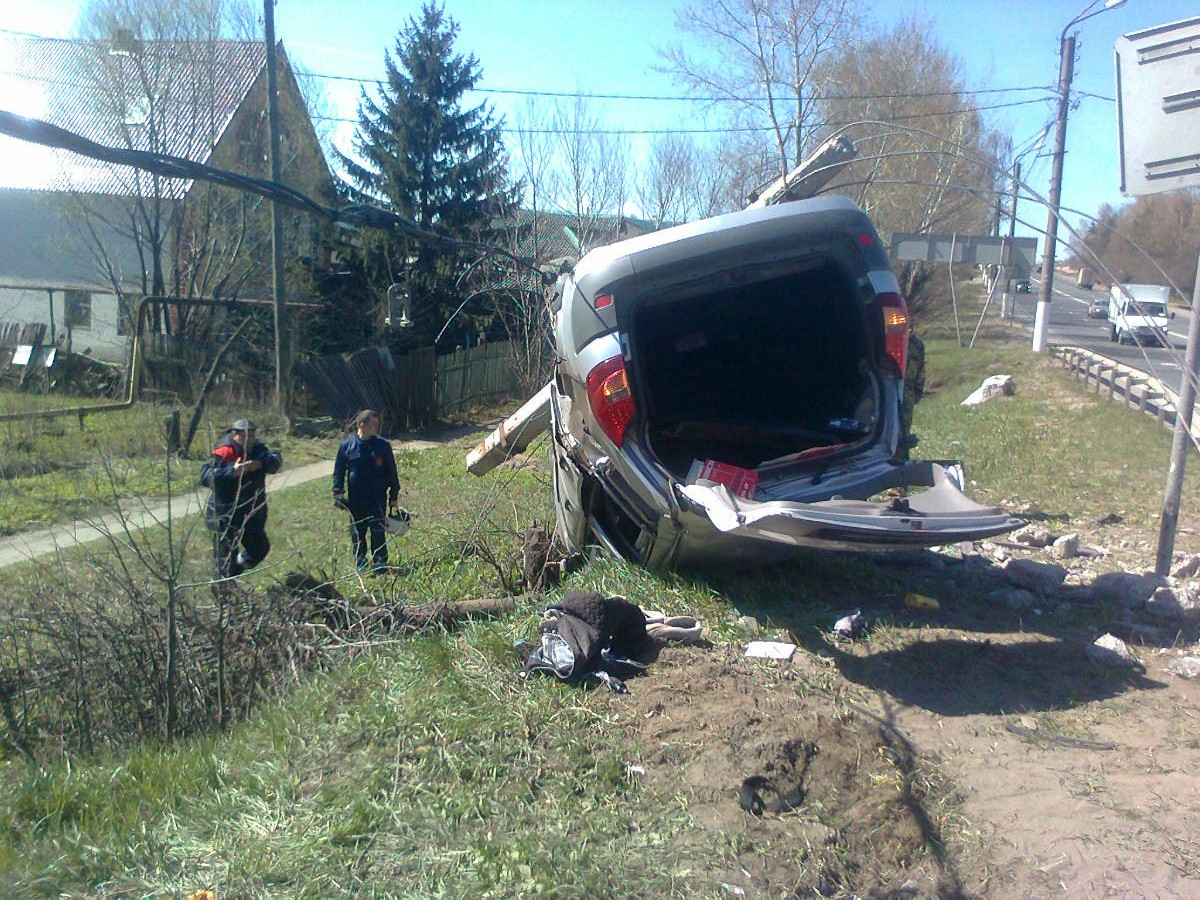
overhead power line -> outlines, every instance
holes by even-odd
[[[772,131],[774,126],[768,124],[759,126],[733,126],[702,128],[685,128],[612,129],[608,128],[583,129],[589,134],[606,135],[708,134],[721,133],[758,133]],[[888,116],[887,121],[919,120],[949,116],[968,115],[982,111],[1045,103],[1047,97],[1006,103],[947,110]],[[505,133],[546,134],[574,133],[571,128],[530,128],[506,127],[502,129]],[[354,117],[313,115],[313,120],[357,124],[359,120]],[[854,123],[840,122],[815,123],[814,127],[840,127]]]
[[[113,164],[138,168],[171,178],[200,180],[255,194],[341,225],[392,230],[422,242],[445,247],[454,247],[503,256],[522,266],[536,268],[530,260],[521,258],[500,247],[479,242],[459,240],[427,229],[383,207],[364,203],[337,208],[326,206],[298,190],[271,180],[229,171],[170,154],[102,145],[74,132],[38,119],[19,116],[0,109],[0,135],[7,135],[24,141],[60,149]]]
[[[730,101],[745,102],[764,102],[768,100],[768,96],[659,94],[641,94],[580,91],[560,91],[526,88],[475,87],[471,91],[477,93],[556,98],[574,98],[580,96],[590,99],[602,99],[650,101],[714,102]],[[927,98],[1037,91],[1052,92],[1053,88],[1048,85],[1029,85],[1024,86],[977,89],[963,89],[939,91],[872,94],[812,95],[814,101]],[[383,79],[307,71],[303,71],[303,75],[323,80],[375,85],[382,87],[387,83]]]

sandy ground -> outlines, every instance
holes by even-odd
[[[656,787],[683,791],[698,827],[693,839],[716,846],[724,892],[730,896],[1025,897],[1200,897],[1200,782],[1192,770],[1200,761],[1200,684],[1164,671],[1181,654],[1200,654],[1188,629],[1158,629],[1156,642],[1130,641],[1144,667],[1123,671],[1087,659],[1084,648],[1103,631],[1140,635],[1139,616],[1122,614],[1091,586],[1070,584],[1040,593],[1036,612],[979,600],[1005,581],[1000,569],[988,559],[949,564],[930,555],[896,567],[896,593],[863,608],[874,627],[859,641],[838,640],[806,618],[771,635],[799,645],[791,662],[747,660],[740,643],[662,648],[646,676],[632,680],[628,697],[612,697],[614,709],[645,748],[645,779]],[[914,612],[903,605],[904,590],[942,598],[939,611]],[[831,588],[829,603],[863,607],[863,597],[838,597]]]

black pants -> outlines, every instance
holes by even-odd
[[[256,515],[246,519],[233,518],[214,534],[214,560],[218,577],[235,577],[264,561],[270,550],[270,543],[265,530],[265,515]]]
[[[367,567],[368,538],[369,534],[372,566],[378,567],[386,566],[388,559],[383,510],[371,509],[365,510],[351,508],[351,535],[357,566],[361,569]]]

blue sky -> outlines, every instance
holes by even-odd
[[[498,89],[677,96],[682,91],[669,77],[655,71],[660,49],[676,40],[673,17],[682,0],[447,0],[446,9],[461,25],[459,48],[475,53],[483,67],[483,86]],[[1063,27],[1087,5],[1086,0],[992,0],[984,5],[951,0],[864,0],[860,9],[884,25],[910,14],[929,21],[939,41],[961,59],[964,79],[971,88],[1006,88],[1056,84],[1058,73],[1058,38]],[[1131,0],[1081,24],[1074,86],[1082,98],[1070,115],[1062,205],[1094,213],[1101,203],[1119,204],[1115,103],[1108,99],[1114,96],[1113,42],[1124,33],[1200,14],[1197,0]],[[420,9],[420,0],[280,0],[276,6],[276,31],[293,57],[314,72],[369,78],[381,76],[383,55],[406,20]],[[612,129],[648,129],[697,123],[696,107],[680,101],[595,100],[592,107]],[[75,0],[40,0],[36,3],[9,3],[0,8],[0,28],[51,36],[69,36],[81,4]],[[987,111],[990,124],[1020,143],[1033,140],[1053,118],[1053,103],[1047,101]],[[351,82],[328,82],[328,91],[336,116],[354,117],[359,88]],[[1032,155],[1026,164],[1027,181],[1038,192],[1046,192],[1050,169],[1048,157]],[[506,94],[486,94],[486,99],[511,120],[520,114],[524,99]],[[1046,95],[1033,93],[982,95],[982,106]],[[1027,204],[1021,215],[1041,224],[1045,213]],[[651,138],[631,135],[634,153]],[[347,140],[349,126],[338,137]]]

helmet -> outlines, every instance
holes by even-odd
[[[407,510],[400,508],[391,510],[385,520],[385,528],[388,533],[394,536],[399,537],[405,535],[409,529],[411,521],[411,517]]]

